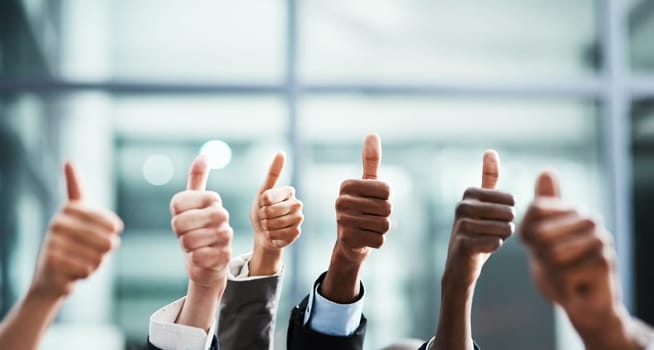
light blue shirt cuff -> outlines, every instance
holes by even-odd
[[[364,287],[361,283],[360,295],[359,299],[353,303],[349,304],[342,304],[336,303],[325,298],[318,291],[321,284],[317,284],[310,295],[305,314],[304,324],[309,326],[313,330],[323,334],[335,336],[349,336],[355,333],[359,326],[361,320],[364,301]]]

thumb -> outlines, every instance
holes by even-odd
[[[499,178],[500,172],[500,161],[498,153],[494,150],[491,149],[486,151],[483,156],[482,179],[482,188],[487,189],[495,189]]]
[[[380,138],[377,134],[373,133],[366,136],[364,143],[362,155],[363,167],[363,179],[369,179],[376,180],[378,177],[378,173],[381,161],[381,142]]]
[[[187,189],[188,190],[204,191],[206,188],[207,181],[209,174],[209,169],[208,158],[204,155],[198,155],[194,160],[191,165],[188,176]]]
[[[64,168],[66,183],[68,199],[70,201],[82,201],[82,192],[77,172],[72,162],[68,161],[64,164]]]
[[[557,176],[551,171],[543,171],[538,177],[536,182],[535,193],[535,197],[560,197],[560,191]]]
[[[285,153],[280,151],[276,153],[274,158],[269,168],[268,173],[264,182],[260,190],[259,189],[259,194],[260,194],[269,189],[273,188],[276,184],[284,168],[285,160]]]

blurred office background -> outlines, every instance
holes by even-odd
[[[126,223],[122,247],[97,275],[79,286],[48,334],[43,349],[133,349],[144,345],[150,313],[186,293],[182,255],[169,225],[168,203],[173,193],[184,189],[188,165],[203,147],[216,161],[208,186],[222,195],[235,231],[234,252],[246,252],[253,243],[247,210],[275,150],[286,150],[290,159],[283,182],[295,185],[306,209],[302,236],[286,254],[286,276],[277,329],[277,348],[283,349],[289,309],[309,290],[314,279],[327,267],[335,232],[334,202],[341,180],[361,175],[360,152],[364,134],[374,130],[382,136],[384,156],[381,177],[393,184],[394,226],[384,247],[373,254],[364,271],[367,290],[365,312],[369,319],[366,349],[376,349],[400,337],[431,338],[439,313],[440,283],[455,205],[466,187],[480,185],[481,152],[492,147],[502,156],[501,188],[516,193],[520,216],[532,196],[533,180],[541,168],[556,168],[563,179],[563,196],[604,217],[616,240],[625,301],[633,312],[654,324],[651,217],[654,189],[654,2],[649,0],[486,0],[305,0],[203,0],[190,2],[153,0],[0,0],[0,316],[5,314],[28,287],[34,263],[48,220],[64,200],[61,161],[72,158],[79,166],[90,204],[114,208]],[[563,316],[542,300],[532,284],[523,247],[515,236],[489,261],[477,289],[473,318],[475,339],[486,349],[576,349],[578,345]]]

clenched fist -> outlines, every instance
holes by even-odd
[[[468,188],[456,208],[455,219],[449,244],[447,261],[445,269],[444,283],[451,282],[447,278],[452,276],[451,280],[469,286],[476,282],[483,266],[493,252],[497,251],[512,234],[514,230],[514,198],[511,194],[495,190],[499,175],[500,168],[498,154],[492,150],[485,153],[483,159],[482,188]]]
[[[341,185],[339,196],[336,201],[337,237],[337,247],[346,259],[354,263],[362,263],[370,253],[372,248],[379,248],[383,245],[385,237],[391,226],[390,214],[391,216],[390,188],[388,184],[377,179],[378,172],[381,160],[381,143],[378,135],[370,135],[365,140],[363,152],[363,179],[352,179],[344,181]]]
[[[384,244],[385,236],[391,226],[390,216],[392,208],[390,200],[390,188],[388,184],[377,179],[381,160],[381,142],[379,136],[371,134],[366,137],[363,148],[363,180],[353,179],[344,181],[341,185],[340,192],[336,202],[337,239],[333,250],[329,268],[320,287],[320,293],[330,300],[340,303],[351,303],[360,296],[360,273],[364,262],[374,248],[379,248]]]
[[[170,206],[172,217],[171,225],[178,238],[185,257],[185,265],[190,281],[197,286],[208,289],[223,290],[226,283],[227,266],[231,258],[231,244],[233,232],[229,224],[229,212],[222,206],[221,197],[215,192],[205,190],[209,172],[208,160],[203,156],[199,156],[194,161],[189,172],[187,190],[176,194],[172,199]]]
[[[647,342],[654,340],[650,331],[638,321],[631,318],[622,303],[615,264],[614,250],[611,236],[605,228],[596,220],[581,213],[575,208],[562,201],[559,197],[558,182],[551,172],[543,172],[537,180],[535,198],[531,204],[520,227],[521,238],[529,249],[532,274],[539,289],[547,299],[563,307],[571,322],[583,339],[587,349],[643,349]]]
[[[284,168],[285,158],[284,153],[280,152],[275,155],[267,176],[252,205],[250,217],[255,233],[255,246],[265,250],[279,250],[289,245],[298,238],[301,232],[301,224],[304,218],[302,212],[303,203],[295,197],[295,188],[288,186],[274,188]]]
[[[36,271],[32,284],[32,289],[38,293],[59,297],[68,295],[73,291],[76,281],[89,277],[99,266],[107,254],[117,248],[120,242],[119,234],[123,231],[123,223],[114,213],[107,211],[93,210],[84,205],[80,186],[75,169],[71,163],[66,163],[65,169],[68,197],[68,201],[51,222],[38,259]]]

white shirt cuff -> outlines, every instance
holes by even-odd
[[[435,339],[435,337],[432,337],[429,341],[426,347],[426,350],[431,350],[433,345],[433,343]]]
[[[355,333],[360,324],[362,314],[364,299],[364,288],[362,283],[361,286],[360,298],[352,304],[341,304],[331,301],[324,297],[318,292],[320,285],[318,283],[310,295],[305,314],[304,324],[309,326],[313,330],[323,334],[335,336],[349,336]]]
[[[228,273],[227,275],[229,280],[238,281],[245,281],[261,279],[267,278],[280,275],[284,268],[283,265],[279,272],[278,270],[274,275],[262,276],[249,276],[249,263],[252,256],[252,252],[249,252],[236,257],[231,260],[228,266]]]
[[[163,350],[206,350],[210,348],[215,332],[215,328],[216,324],[215,319],[207,334],[204,329],[192,327],[175,323],[185,301],[186,296],[160,309],[153,314],[150,319],[149,334],[149,341],[155,346]]]
[[[216,320],[212,325],[208,333],[203,329],[188,326],[175,323],[178,317],[186,298],[184,297],[160,309],[153,314],[150,319],[149,336],[149,341],[155,346],[163,350],[209,350],[216,330]],[[248,264],[251,258],[252,253],[246,253],[232,259],[229,264],[227,276],[229,280],[236,281],[246,281],[267,278],[272,276],[256,276],[250,277]],[[273,276],[277,276],[281,274],[284,268],[283,267]]]

